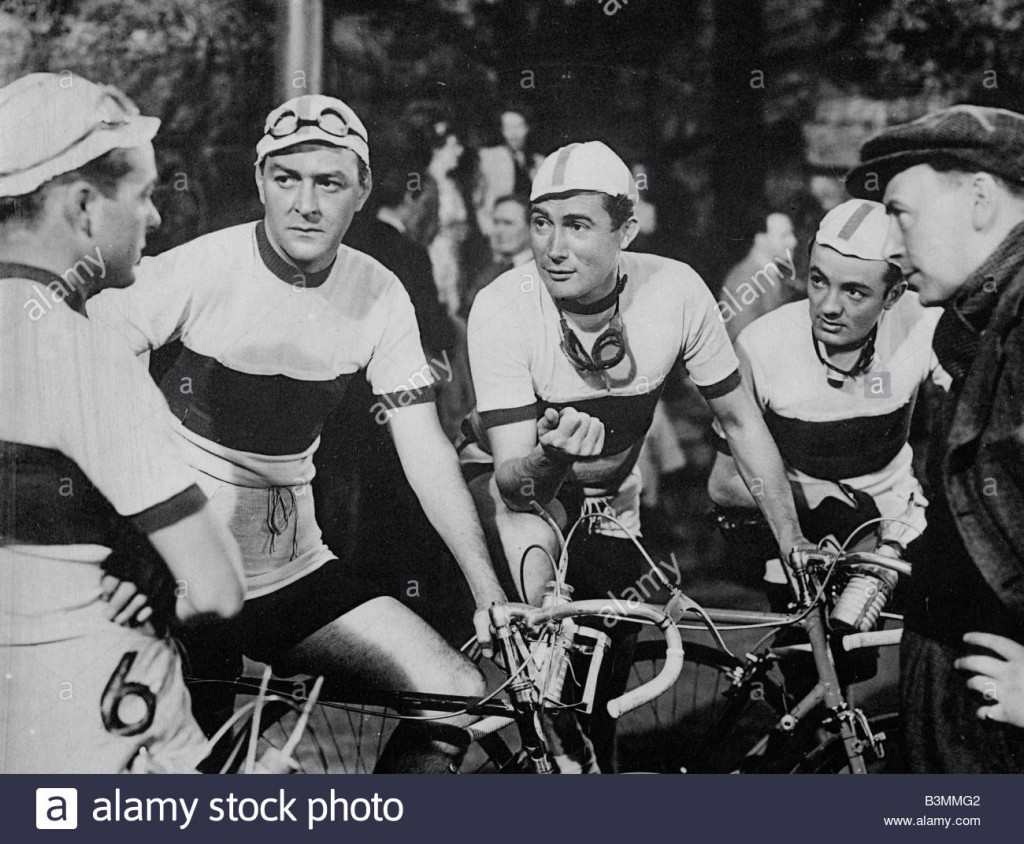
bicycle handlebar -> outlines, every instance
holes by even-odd
[[[911,576],[912,570],[910,563],[902,559],[867,551],[846,552],[839,554],[829,551],[809,551],[794,549],[790,555],[790,564],[795,572],[806,572],[808,562],[812,560],[829,563],[838,559],[845,565],[867,564],[887,569],[905,576]]]
[[[612,718],[616,718],[645,704],[667,691],[676,682],[683,666],[684,655],[681,636],[670,617],[658,608],[644,604],[626,604],[598,599],[571,602],[546,608],[524,608],[509,606],[510,614],[521,618],[533,627],[539,625],[581,615],[612,616],[623,618],[635,618],[656,623],[666,637],[666,658],[661,671],[650,681],[608,702],[607,709]]]
[[[864,563],[884,568],[905,576],[911,576],[912,571],[910,563],[904,560],[873,552],[861,551],[859,552],[850,552],[845,555],[846,562],[851,564]]]

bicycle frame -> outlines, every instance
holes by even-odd
[[[841,685],[828,639],[827,605],[823,589],[816,589],[814,556],[800,551],[791,562],[799,604],[803,608],[793,615],[708,608],[705,615],[716,625],[777,627],[799,626],[806,632],[818,679],[814,687],[777,722],[775,730],[782,733],[791,733],[819,704],[823,704],[837,722],[851,772],[855,774],[867,773],[864,752],[867,742],[878,754],[879,746],[862,711],[850,704],[848,690]],[[850,634],[842,639],[845,650],[894,644],[899,641],[898,630]],[[863,552],[839,558],[848,562],[867,562],[903,574],[910,574],[909,564],[886,556]],[[761,738],[746,754],[747,759],[759,757],[765,750],[773,735],[769,733]],[[778,655],[795,648],[789,647],[769,652]],[[857,727],[866,732],[866,742]],[[746,680],[745,676],[737,679],[737,684]],[[801,651],[809,648],[797,646]]]

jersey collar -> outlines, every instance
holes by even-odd
[[[0,261],[0,279],[10,279],[27,280],[39,283],[48,288],[55,283],[65,292],[64,300],[70,308],[81,315],[86,316],[85,303],[84,297],[79,289],[73,288],[68,292],[70,284],[54,272],[39,267],[13,262],[6,262]]]
[[[592,315],[599,314],[617,304],[620,295],[628,280],[627,274],[619,273],[616,284],[610,293],[593,303],[583,304],[571,299],[559,300],[557,304],[560,310],[577,315]]]
[[[315,288],[321,286],[330,275],[334,267],[334,261],[325,269],[315,272],[308,273],[289,263],[279,254],[270,242],[265,229],[265,224],[262,220],[257,223],[256,230],[256,236],[259,253],[264,264],[275,276],[289,284],[299,287]]]

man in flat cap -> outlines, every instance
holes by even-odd
[[[928,476],[932,487],[929,546],[935,550],[915,566],[901,655],[904,730],[910,769],[922,772],[1024,772],[1024,731],[1021,726],[1023,650],[1012,641],[1024,641],[1024,356],[1024,115],[1000,109],[958,105],[891,129],[866,143],[846,183],[855,196],[882,200],[891,219],[885,257],[899,263],[924,304],[944,307],[932,343],[940,363],[953,379],[930,443]],[[973,675],[967,683],[957,670]]]
[[[157,177],[152,141],[161,121],[145,116],[118,90],[66,74],[39,73],[25,76],[0,90],[0,677],[0,773],[52,773],[189,772],[205,755],[205,739],[191,714],[177,650],[164,633],[167,623],[205,616],[230,617],[242,607],[242,577],[239,550],[208,502],[173,431],[168,405],[122,337],[86,317],[86,299],[106,288],[130,286],[149,230],[161,221],[150,199]],[[144,569],[169,570],[161,588],[138,594],[130,582]]]

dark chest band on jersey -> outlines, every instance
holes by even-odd
[[[549,407],[559,411],[567,407],[573,407],[578,411],[587,413],[601,420],[605,427],[605,439],[602,456],[619,454],[642,440],[650,427],[657,402],[664,385],[660,384],[648,392],[622,396],[606,396],[563,402],[551,402],[539,399],[533,404],[506,410],[486,411],[480,413],[481,422],[485,429],[521,421],[539,419]]]
[[[79,544],[97,544],[113,548],[130,531],[149,533],[172,524],[201,509],[207,498],[195,484],[167,500],[128,518],[121,516],[88,478],[75,462],[57,450],[0,440],[0,544],[62,545]]]
[[[363,375],[355,371],[324,380],[301,380],[278,374],[252,375],[229,368],[215,359],[184,347],[177,359],[160,380],[160,387],[174,415],[191,431],[220,445],[237,450],[266,455],[288,455],[301,453],[308,449],[320,434],[326,417],[338,407],[344,397],[351,379]],[[434,400],[434,385],[427,386],[377,397],[387,409],[404,407]]]
[[[914,405],[912,400],[888,414],[818,422],[812,422],[780,415],[769,409],[765,411],[765,420],[785,464],[815,478],[835,481],[854,478],[880,471],[896,457],[907,442]]]

